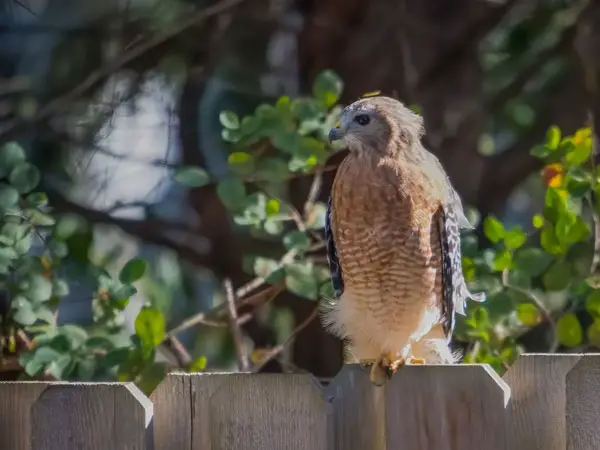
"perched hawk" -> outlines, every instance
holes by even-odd
[[[464,315],[467,297],[479,302],[485,300],[484,294],[471,294],[467,289],[462,271],[459,228],[472,228],[464,214],[461,202],[437,158],[422,146],[420,139],[424,132],[422,118],[392,98],[378,96],[359,100],[342,110],[340,127],[331,129],[329,140],[343,140],[350,152],[340,166],[334,181],[326,217],[327,252],[336,301],[324,312],[324,324],[332,332],[347,341],[347,361],[371,366],[371,381],[376,384],[383,384],[386,374],[393,373],[405,364],[452,363],[456,360],[449,347],[456,312]]]

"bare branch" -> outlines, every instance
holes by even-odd
[[[240,371],[245,372],[249,370],[249,363],[248,358],[243,340],[242,332],[238,321],[236,304],[236,300],[231,280],[227,277],[224,281],[224,286],[227,302],[227,309],[229,317],[230,327],[236,350],[237,364]]]
[[[266,353],[260,363],[253,370],[253,372],[258,372],[269,362],[273,359],[279,356],[298,334],[300,334],[318,315],[319,309],[320,308],[316,307],[307,318],[299,325],[295,328],[285,342],[275,347]]]
[[[224,13],[241,4],[245,0],[222,0],[214,5],[197,12],[182,20],[178,26],[160,35],[154,37],[130,49],[110,63],[93,72],[82,82],[66,94],[56,98],[41,108],[34,117],[26,121],[13,119],[5,123],[0,129],[0,138],[6,140],[29,129],[36,124],[50,118],[54,115],[63,111],[73,102],[103,82],[120,69],[141,57],[156,47],[167,42],[193,26],[197,25],[214,16]]]

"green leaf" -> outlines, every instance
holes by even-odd
[[[38,348],[35,352],[34,359],[43,364],[49,363],[59,358],[62,354],[62,353],[52,348],[47,346],[43,346]]]
[[[136,381],[136,385],[145,395],[150,396],[163,379],[167,371],[166,364],[163,362],[153,362],[144,367],[144,368],[139,375]]]
[[[15,188],[4,183],[0,183],[0,214],[4,211],[8,210],[17,205],[19,200],[19,192]]]
[[[508,231],[507,231],[504,237],[504,243],[508,249],[517,249],[521,247],[525,243],[527,236],[521,227],[516,227]]]
[[[288,250],[295,249],[299,251],[305,251],[309,249],[310,245],[310,240],[307,233],[303,231],[292,231],[285,235],[283,241],[284,245]]]
[[[105,337],[101,336],[95,336],[87,339],[84,343],[84,347],[91,349],[102,349],[108,351],[113,350],[114,346],[113,342],[109,339]]]
[[[67,240],[76,233],[85,231],[86,227],[85,219],[78,215],[70,213],[62,215],[58,218],[57,223],[54,229],[54,233],[56,237],[63,240]]]
[[[42,226],[51,226],[55,224],[55,219],[51,215],[43,213],[37,209],[26,209],[29,216],[30,222],[35,225]]]
[[[45,206],[48,204],[48,198],[46,194],[42,192],[36,192],[29,194],[26,198],[27,204],[32,207],[37,208]]]
[[[118,348],[107,353],[104,362],[105,366],[109,368],[117,366],[122,364],[127,361],[129,354],[129,348]]]
[[[253,155],[247,152],[242,152],[240,151],[231,153],[228,157],[228,163],[230,170],[236,174],[241,176],[253,174],[255,170],[255,160]]]
[[[85,381],[83,382],[92,380],[94,376],[96,371],[97,365],[96,359],[90,358],[85,358],[87,359],[80,360],[77,365],[77,376],[78,380]]]
[[[226,178],[218,183],[217,190],[219,197],[225,206],[230,210],[236,210],[243,206],[244,206],[244,201],[246,197],[246,188],[243,182],[239,179],[229,177],[231,178]]]
[[[67,354],[64,354],[59,357],[51,362],[50,363],[47,369],[48,373],[58,379],[61,379],[69,374],[69,366],[71,370],[74,368],[73,361],[71,356]]]
[[[557,321],[556,328],[557,338],[560,343],[561,344],[566,347],[572,347],[580,345],[583,339],[583,331],[580,323],[575,314],[569,313],[563,316]]]
[[[280,201],[276,199],[269,199],[266,203],[266,213],[267,217],[271,217],[279,213],[280,209]]]
[[[207,358],[203,356],[202,356],[193,361],[188,367],[187,370],[190,373],[202,372],[205,370],[207,363]]]
[[[343,82],[339,76],[334,72],[330,70],[325,70],[318,74],[313,86],[313,94],[315,98],[323,102],[326,107],[331,107],[337,102],[343,89]]]
[[[517,306],[516,311],[517,317],[523,324],[528,326],[532,326],[536,325],[541,322],[542,317],[538,309],[534,304],[530,303],[522,303]]]
[[[219,120],[222,126],[228,129],[233,130],[238,130],[240,127],[240,121],[238,117],[234,112],[230,111],[222,111],[219,115]]]
[[[586,332],[587,337],[590,344],[591,345],[597,348],[600,348],[600,318],[595,318],[594,322],[589,326]]]
[[[135,321],[135,331],[141,342],[145,350],[155,349],[162,341],[165,335],[165,320],[163,314],[159,311],[151,307],[143,307],[140,311]]]
[[[540,242],[543,249],[547,252],[551,254],[558,255],[566,253],[568,247],[563,244],[557,239],[556,234],[553,227],[550,223],[546,223],[543,228],[541,233]]]
[[[14,321],[23,325],[27,326],[31,325],[37,321],[37,317],[33,310],[32,306],[29,304],[24,304],[14,313],[13,318]]]
[[[503,224],[499,220],[492,216],[487,216],[484,221],[484,234],[492,243],[496,243],[503,239],[505,235],[505,229]]]
[[[538,158],[543,159],[549,155],[551,151],[544,145],[540,144],[533,147],[530,152],[530,155]]]
[[[560,144],[561,138],[561,132],[559,128],[553,125],[548,130],[546,134],[546,147],[551,150],[556,150]]]
[[[537,214],[533,216],[532,223],[534,227],[534,228],[539,229],[543,227],[545,222],[543,216]]]
[[[585,309],[592,315],[600,318],[600,290],[593,290],[589,295],[586,300]]]
[[[316,277],[314,273],[312,264],[308,263],[292,263],[286,267],[286,271],[285,284],[287,289],[298,296],[314,300],[318,299],[319,291],[319,286]]]
[[[63,297],[69,294],[70,291],[68,283],[66,281],[59,279],[54,279],[52,282],[52,295],[55,296],[59,297]]]
[[[587,161],[591,153],[592,149],[591,141],[585,141],[577,145],[569,151],[566,155],[566,162],[571,165],[577,166],[582,164]]]
[[[0,147],[0,178],[3,178],[11,172],[13,168],[22,163],[26,161],[26,155],[24,151],[20,145],[15,142],[9,142]]]
[[[119,276],[119,280],[124,284],[129,284],[133,283],[137,281],[143,277],[146,271],[147,265],[146,261],[138,258],[134,258],[127,262],[120,272]]]
[[[523,249],[517,252],[514,259],[515,267],[519,270],[524,272],[533,277],[541,275],[548,267],[553,260],[553,256],[537,248],[526,248],[528,249]]]
[[[39,184],[41,177],[39,170],[34,165],[27,163],[21,163],[14,168],[10,173],[9,177],[9,181],[13,187],[14,187],[21,193],[27,193],[33,190]]]
[[[493,270],[498,271],[502,271],[511,267],[512,261],[512,253],[507,250],[502,251],[495,254],[492,266]]]
[[[44,277],[40,275],[33,275],[28,278],[23,294],[29,299],[34,302],[43,302],[49,300],[52,294],[52,282]]]
[[[200,167],[188,166],[183,166],[185,167],[180,167],[175,170],[174,179],[177,182],[187,187],[193,188],[197,188],[202,187],[209,184],[211,180],[210,176],[207,171]]]
[[[568,262],[559,260],[554,263],[546,272],[543,276],[542,280],[545,287],[548,291],[560,291],[566,289],[570,283],[571,273],[571,266]]]
[[[79,348],[88,338],[88,334],[86,330],[81,327],[76,325],[69,325],[64,325],[59,328],[60,332],[69,338],[72,348]]]

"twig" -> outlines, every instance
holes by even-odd
[[[258,372],[269,362],[281,354],[294,338],[304,330],[317,316],[319,312],[319,308],[317,306],[306,319],[299,325],[295,328],[285,342],[271,349],[264,357],[260,364],[256,366],[253,370],[253,372]]]
[[[237,361],[239,371],[246,372],[249,368],[249,363],[244,344],[241,329],[238,322],[235,296],[231,280],[227,277],[224,281],[224,286],[227,302],[227,308],[229,316],[230,328],[235,345]]]
[[[191,15],[188,19],[182,19],[178,26],[168,31],[130,49],[110,63],[91,73],[88,77],[69,92],[56,98],[41,108],[35,116],[26,122],[16,119],[7,122],[0,129],[0,138],[10,134],[18,132],[21,126],[30,127],[39,122],[47,119],[67,108],[70,104],[123,67],[131,63],[144,55],[149,51],[177,36],[188,29],[214,16],[228,11],[243,2],[245,0],[224,0]]]
[[[559,344],[557,337],[557,325],[551,313],[537,296],[528,290],[512,285],[508,283],[508,270],[504,270],[502,273],[502,283],[505,288],[511,289],[524,295],[532,302],[544,317],[544,318],[550,325],[553,336],[553,341],[549,349],[550,354],[557,351]]]
[[[171,335],[166,338],[163,342],[164,348],[167,348],[176,360],[179,367],[184,368],[193,360],[191,356],[185,347],[176,337]]]
[[[257,288],[265,282],[265,277],[257,277],[240,288],[236,292],[236,297],[238,298],[246,296],[248,293]],[[297,249],[292,249],[287,252],[281,259],[275,268],[277,270],[283,267],[289,263],[293,261],[297,253]]]
[[[176,335],[190,328],[200,324],[215,327],[228,327],[228,323],[213,319],[226,312],[227,306],[225,302],[216,306],[208,312],[199,313],[185,320],[179,325],[166,333],[170,336]],[[248,305],[256,306],[260,303],[266,303],[270,301],[283,291],[283,286],[277,285],[272,285],[250,296],[236,299],[236,307]],[[241,325],[247,321],[246,314],[238,318],[238,323]]]
[[[314,204],[320,192],[321,187],[322,183],[323,169],[319,169],[315,171],[313,180],[304,207],[304,213],[305,217],[308,215]]]

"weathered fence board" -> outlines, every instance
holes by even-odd
[[[384,400],[385,390],[370,383],[368,371],[355,364],[345,366],[328,387],[326,393],[331,398],[334,409],[334,425],[336,432],[335,450],[376,450],[385,449],[385,431]]]
[[[508,450],[566,450],[566,421],[565,417],[566,399],[565,382],[567,374],[580,359],[581,355],[528,354],[521,356],[503,377],[511,389],[511,400],[509,404],[507,419],[508,425]]]
[[[369,381],[368,371],[356,365],[346,365],[327,388],[323,389],[311,375],[261,374],[169,374],[149,400],[131,383],[52,383],[44,382],[0,383],[0,450],[333,450],[600,450],[600,354],[572,355],[531,354],[522,356],[501,380],[487,365],[407,366],[381,387],[375,387]]]
[[[589,355],[583,355],[566,376],[566,418],[567,450],[595,450],[600,449],[600,354]]]
[[[31,428],[31,407],[37,400],[40,395],[47,387],[47,383],[41,382],[24,382],[18,383],[0,382],[0,449],[23,450],[31,450],[31,444],[30,432]]]
[[[152,397],[155,404],[155,437],[156,449],[183,448],[208,450],[293,449],[302,450],[331,449],[333,444],[332,410],[315,378],[309,375],[258,374],[170,374]]]
[[[111,383],[90,385],[91,384],[51,384],[40,395],[37,401],[33,404],[31,414],[31,450],[62,450],[71,449],[108,450],[145,450],[147,443],[147,431],[152,415],[152,403],[131,383],[123,384]]]
[[[489,366],[475,365],[466,365],[455,367],[448,365],[433,366],[409,366],[399,372],[386,387],[386,423],[388,448],[400,450],[462,450],[466,449],[505,450],[505,408],[510,395],[510,389]]]

